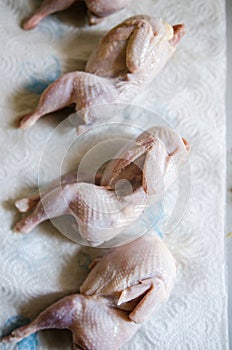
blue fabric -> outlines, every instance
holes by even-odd
[[[30,323],[30,319],[20,315],[16,315],[9,318],[5,323],[3,327],[2,336],[6,336],[10,334],[13,330],[19,327],[27,324]],[[31,335],[24,339],[19,342],[15,345],[17,350],[36,350],[37,346],[37,335],[35,334],[31,334]],[[7,349],[8,346],[6,344],[2,344],[3,348],[1,349]]]

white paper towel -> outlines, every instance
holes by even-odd
[[[83,19],[72,10],[46,19],[35,30],[27,32],[20,29],[20,23],[39,3],[27,0],[2,0],[0,4],[0,68],[1,72],[0,89],[0,201],[1,236],[0,257],[1,282],[0,301],[0,326],[3,331],[27,321],[26,317],[33,318],[42,310],[60,297],[77,291],[88,272],[87,266],[93,257],[99,255],[99,250],[80,247],[64,238],[50,223],[42,224],[27,236],[12,234],[11,226],[19,217],[12,202],[17,198],[28,195],[37,187],[41,151],[52,131],[61,121],[60,113],[41,119],[32,129],[25,131],[17,130],[14,124],[17,117],[31,111],[38,101],[39,93],[63,72],[82,69],[89,54],[97,44],[97,40],[110,28],[129,16],[142,13],[164,18],[170,23],[186,23],[186,33],[169,64],[147,90],[135,102],[158,112],[182,135],[188,140],[192,147],[190,160],[192,190],[188,208],[183,219],[175,229],[164,238],[176,258],[178,270],[176,286],[168,303],[142,327],[137,334],[123,349],[128,350],[179,349],[228,350],[226,299],[224,275],[224,205],[225,183],[225,125],[224,102],[225,68],[225,24],[224,1],[210,0],[171,0],[167,1],[135,0],[129,8],[106,19],[96,27],[88,27]],[[70,349],[70,337],[67,332],[45,331],[36,336],[32,336],[20,345],[0,345],[0,349]],[[55,148],[53,160],[47,162],[46,175],[54,178],[54,164],[59,160]],[[73,130],[67,130],[65,138],[71,137]]]

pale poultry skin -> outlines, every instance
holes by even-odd
[[[80,294],[71,295],[64,298],[54,304],[41,313],[32,323],[15,330],[8,336],[2,339],[3,342],[17,342],[31,334],[43,329],[55,328],[71,330],[73,335],[73,349],[92,350],[117,350],[134,335],[142,323],[158,310],[161,304],[167,301],[175,282],[176,270],[174,258],[162,240],[154,233],[150,233],[126,245],[112,249],[103,257],[93,261],[90,266],[91,270],[80,289]]]
[[[133,222],[138,219],[147,207],[163,198],[165,192],[172,184],[178,175],[177,167],[187,160],[189,149],[189,144],[169,128],[161,127],[153,127],[139,136],[127,149],[126,153],[122,149],[117,156],[118,160],[114,160],[107,165],[102,174],[98,175],[98,181],[101,186],[87,182],[89,178],[83,179],[74,172],[65,176],[61,180],[61,185],[54,185],[40,197],[24,198],[15,203],[20,212],[31,211],[14,226],[15,232],[27,233],[43,221],[67,214],[73,215],[77,222],[81,237],[86,240],[89,245],[96,246],[115,237]],[[115,182],[122,179],[129,180],[132,186],[132,193],[121,194],[115,190]],[[137,160],[139,173],[133,172]]]
[[[87,15],[88,13],[88,20],[90,25],[96,24],[100,22],[103,18],[121,10],[125,8],[129,5],[132,0],[116,0],[112,1],[106,0],[84,0],[88,10]],[[74,4],[81,1],[79,0],[44,0],[41,5],[32,16],[29,17],[23,24],[23,29],[30,30],[36,27],[40,22],[43,19],[47,16],[52,14],[58,12],[62,11],[70,7]]]
[[[102,40],[87,62],[85,71],[79,71],[67,73],[48,86],[42,94],[38,105],[34,111],[21,118],[19,124],[21,128],[29,128],[40,118],[45,115],[74,104],[83,125],[89,125],[96,122],[102,121],[102,110],[96,107],[106,104],[119,103],[131,103],[136,96],[144,88],[153,80],[162,69],[176,50],[176,45],[180,40],[184,33],[184,24],[172,26],[160,19],[144,15],[137,15],[126,20],[108,32]]]

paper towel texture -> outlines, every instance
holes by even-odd
[[[62,121],[61,114],[57,113],[42,119],[31,129],[27,131],[16,129],[14,124],[18,116],[25,114],[34,108],[43,89],[64,72],[83,69],[87,58],[107,30],[131,15],[142,13],[164,18],[170,23],[186,23],[186,33],[175,54],[164,70],[142,95],[136,100],[137,104],[159,113],[191,144],[191,192],[188,207],[183,218],[176,228],[164,237],[177,262],[177,281],[169,302],[141,328],[134,338],[124,346],[124,350],[183,349],[224,350],[228,348],[225,281],[224,276],[224,206],[225,184],[225,120],[224,99],[225,77],[225,22],[224,1],[210,0],[166,0],[135,0],[129,8],[106,19],[98,26],[90,27],[78,12],[80,8],[46,18],[34,31],[26,32],[20,28],[21,21],[30,14],[39,2],[24,0],[2,0],[0,4],[0,68],[1,72],[0,89],[0,222],[0,268],[1,272],[0,307],[0,328],[3,332],[32,318],[53,302],[65,295],[77,292],[88,271],[87,267],[92,258],[100,254],[99,250],[79,246],[61,235],[49,222],[41,225],[28,235],[17,235],[12,232],[12,224],[20,217],[12,204],[15,199],[31,194],[38,185],[38,175],[46,180],[55,178],[54,169],[61,161],[56,147],[50,149],[52,157],[40,171],[40,160],[43,148],[54,130]],[[70,349],[70,336],[67,332],[45,331],[19,344],[9,346],[0,344],[0,349]],[[75,131],[71,128],[60,133],[60,147],[73,137]]]

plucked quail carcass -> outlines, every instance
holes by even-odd
[[[178,176],[177,167],[187,159],[189,150],[189,144],[170,129],[165,127],[154,127],[142,133],[138,138],[127,146],[127,150],[122,149],[118,154],[118,160],[114,160],[107,165],[102,174],[98,174],[98,181],[101,186],[85,181],[83,177],[76,178],[74,173],[62,177],[61,185],[52,187],[40,197],[24,198],[15,203],[20,212],[30,211],[14,227],[15,232],[27,233],[43,221],[67,214],[73,215],[78,224],[81,237],[91,245],[96,246],[115,237],[132,223],[137,220],[147,207],[163,198],[165,192],[172,184]],[[129,193],[115,190],[115,182],[123,179],[130,182],[133,190]],[[134,171],[136,161],[138,172]]]
[[[42,94],[38,105],[35,110],[20,119],[20,128],[26,128],[31,127],[38,119],[45,115],[74,104],[82,123],[88,125],[102,120],[102,110],[96,107],[106,104],[119,103],[130,103],[141,90],[155,78],[165,65],[176,50],[176,45],[180,40],[184,33],[184,25],[182,24],[172,26],[168,24],[163,20],[143,15],[137,15],[126,20],[108,32],[88,60],[85,71],[78,71],[65,74],[48,86]]]
[[[126,245],[112,249],[104,256],[92,262],[90,272],[80,289],[81,294],[70,295],[57,302],[45,310],[30,324],[15,330],[1,341],[11,343],[19,341],[31,334],[40,330],[54,328],[71,330],[73,335],[73,349],[92,350],[117,350],[134,335],[139,328],[140,324],[157,311],[161,304],[167,301],[175,282],[176,270],[174,258],[162,240],[155,234],[150,233]]]
[[[106,0],[84,0],[85,3],[88,9],[88,16],[89,24],[96,24],[102,20],[103,18],[121,10],[127,7],[132,0],[116,0],[112,1]],[[63,11],[71,6],[75,3],[80,2],[80,0],[44,0],[41,5],[32,16],[31,16],[23,23],[23,27],[26,31],[32,29],[38,25],[42,19],[43,19],[47,16],[57,12]]]

